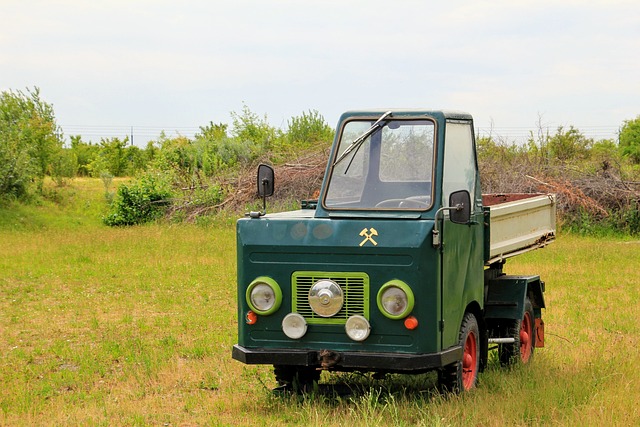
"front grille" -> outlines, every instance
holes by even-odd
[[[345,324],[347,319],[351,316],[356,315],[361,315],[369,320],[369,278],[367,274],[356,272],[317,272],[302,271],[293,273],[292,278],[292,310],[300,314],[306,319],[309,324]],[[333,317],[327,318],[316,315],[311,308],[308,301],[309,292],[314,283],[322,279],[328,279],[333,281],[341,287],[344,294],[344,301],[342,309]]]

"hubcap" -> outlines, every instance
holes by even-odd
[[[522,322],[520,332],[520,354],[522,363],[527,363],[531,357],[532,349],[531,335],[532,329],[532,320],[529,312],[525,312]]]

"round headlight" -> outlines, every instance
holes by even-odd
[[[250,308],[258,314],[262,315],[266,315],[274,313],[279,308],[282,301],[282,293],[280,288],[276,282],[272,279],[267,277],[259,277],[252,282],[247,289],[246,296],[247,302]]]
[[[329,317],[333,316],[339,312],[343,305],[343,292],[339,285],[333,281],[324,279],[317,282],[312,286],[309,292],[309,303],[314,313],[322,317]]]
[[[298,339],[302,337],[306,334],[307,328],[307,323],[303,316],[297,313],[290,313],[285,316],[282,322],[282,329],[286,336],[292,339]]]
[[[393,319],[400,319],[405,317],[413,310],[414,302],[414,296],[409,286],[405,283],[399,280],[393,280],[383,285],[377,295],[377,305],[381,312],[387,317]]]
[[[350,339],[357,341],[363,341],[369,336],[371,329],[370,325],[366,318],[362,316],[358,315],[353,316],[349,317],[345,325],[345,330]]]

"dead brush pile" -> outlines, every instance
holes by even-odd
[[[628,174],[621,165],[606,159],[596,163],[583,163],[578,166],[557,161],[542,161],[523,156],[519,156],[508,161],[503,158],[482,158],[479,164],[484,193],[536,192],[553,193],[557,195],[559,222],[577,231],[588,231],[584,228],[599,225],[604,228],[610,228],[632,234],[640,234],[640,180]]]
[[[181,196],[175,199],[167,212],[167,218],[180,218],[188,222],[194,222],[199,217],[225,211],[236,215],[241,214],[251,207],[255,208],[260,203],[257,193],[257,185],[256,176],[257,168],[260,163],[271,164],[270,155],[265,155],[248,165],[225,175],[219,175],[211,179],[206,179],[197,174],[191,174],[187,177],[182,177],[177,189]],[[276,191],[270,201],[270,206],[285,206],[287,202],[313,199],[317,198],[322,182],[328,156],[328,148],[304,153],[287,162],[274,166]],[[209,200],[199,200],[198,194],[210,188],[219,189],[220,198],[214,198],[214,203]]]
[[[305,153],[292,160],[282,164],[273,166],[275,173],[275,190],[273,203],[281,205],[292,200],[308,200],[317,198],[323,179],[329,153],[327,149],[319,151],[314,151]],[[248,206],[256,203],[258,198],[257,191],[256,173],[258,164],[263,163],[269,164],[269,160],[263,159],[242,170],[235,179],[226,183],[235,185],[224,202],[225,208],[237,212],[244,210]]]
[[[609,159],[587,163],[565,163],[523,154],[514,156],[481,156],[479,160],[480,174],[484,193],[556,193],[558,203],[558,218],[561,224],[577,231],[597,225],[631,234],[640,234],[640,177],[630,177],[622,165]],[[289,161],[274,166],[276,192],[270,202],[271,207],[290,206],[293,201],[316,199],[322,183],[329,151],[327,147],[321,150],[307,152]],[[180,211],[188,222],[204,215],[223,211],[241,214],[251,207],[256,208],[260,203],[257,193],[256,172],[258,163],[271,163],[266,155],[232,175],[216,178],[216,184],[223,189],[224,198],[217,203],[205,205],[189,204],[176,205],[170,217]]]

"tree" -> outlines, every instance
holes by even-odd
[[[552,159],[556,159],[562,161],[583,160],[589,157],[589,150],[594,142],[592,139],[587,138],[577,129],[571,126],[565,131],[562,126],[557,129],[557,133],[549,138],[547,144],[547,148]]]
[[[12,195],[19,197],[28,194],[30,183],[36,183],[37,190],[41,192],[44,175],[50,172],[51,163],[55,154],[60,152],[63,144],[61,131],[56,123],[52,106],[41,99],[39,88],[32,90],[27,89],[26,93],[21,91],[3,91],[0,95],[0,195]]]
[[[619,145],[622,155],[628,157],[634,164],[640,164],[640,115],[634,119],[625,121],[620,131],[619,138]]]
[[[127,170],[128,162],[126,149],[129,139],[128,135],[122,140],[116,137],[110,138],[102,138],[100,144],[100,156],[104,159],[108,171],[115,176],[124,176]]]
[[[98,146],[91,143],[85,143],[79,134],[75,136],[70,136],[71,146],[71,150],[76,157],[77,167],[77,174],[81,176],[90,176],[91,172],[91,168],[90,166],[94,160],[98,157],[100,150]]]

